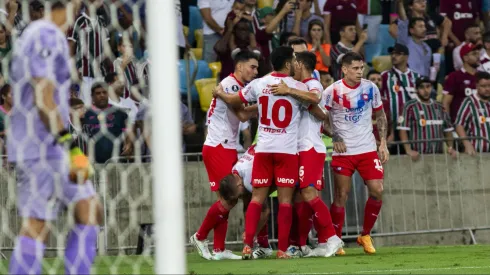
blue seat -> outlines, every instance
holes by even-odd
[[[373,58],[378,56],[382,55],[382,49],[383,45],[376,43],[378,44],[366,44],[364,45],[365,53],[365,60],[367,63],[371,63]]]
[[[395,44],[395,40],[389,33],[389,25],[385,24],[379,25],[379,29],[377,39],[377,44],[380,44],[382,47],[381,51],[381,55],[388,55],[388,48],[393,46]]]
[[[181,95],[186,96],[187,94],[187,89],[186,66],[186,61],[182,59],[183,60],[179,60],[179,88]],[[212,78],[212,72],[207,63],[202,60],[198,60],[197,67],[197,72],[196,77],[194,81],[205,78]],[[193,82],[192,84],[191,89],[192,100],[199,100],[198,92]],[[190,65],[190,71],[191,77],[195,70],[194,64],[191,60]]]
[[[203,27],[203,21],[199,8],[196,6],[189,6],[189,26],[188,41],[192,46],[195,40],[195,33],[194,35],[195,30],[204,28]]]

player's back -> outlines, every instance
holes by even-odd
[[[252,173],[253,163],[255,152],[255,145],[251,145],[248,149],[239,159],[233,168],[233,173],[237,173],[242,179],[244,187],[250,192],[252,192]]]
[[[11,122],[8,132],[7,144],[8,158],[12,162],[24,160],[39,159],[42,153],[46,158],[63,157],[63,147],[54,144],[54,138],[41,120],[38,109],[35,103],[33,86],[37,78],[50,80],[55,87],[54,99],[64,125],[68,127],[69,119],[69,89],[71,84],[70,77],[70,58],[66,36],[51,21],[39,20],[30,23],[16,42],[13,48],[10,77],[12,87],[13,105],[10,116]]]
[[[231,110],[225,102],[218,98],[213,98],[207,115],[208,133],[204,144],[210,146],[215,146],[222,144],[224,148],[236,149],[236,145],[238,137],[238,133],[240,121],[237,117],[233,110]],[[221,85],[226,93],[237,93],[244,85],[236,79],[232,74],[221,81]]]
[[[334,133],[339,135],[344,141],[348,151],[343,155],[351,155],[360,154],[373,151],[376,151],[376,142],[373,134],[372,121],[372,116],[373,110],[380,110],[382,107],[381,97],[378,89],[371,81],[362,79],[358,86],[353,87],[347,86],[343,80],[336,81],[324,91],[325,102],[325,106],[329,111],[332,123],[332,129]],[[333,155],[339,155],[335,151]]]
[[[322,153],[326,153],[326,148],[324,143],[322,139],[322,133],[323,121],[319,120],[312,114],[307,110],[303,110],[301,114],[300,124],[299,128],[298,141],[299,151],[307,151],[313,147],[317,152]],[[307,87],[309,92],[319,93],[321,97],[320,103],[317,105],[322,106],[326,105],[325,104],[325,98],[322,94],[323,89],[322,85],[318,80],[311,78],[303,81]]]
[[[307,90],[306,85],[284,74],[274,73],[253,81],[245,88],[241,94],[245,101],[250,102],[252,98],[258,102],[259,114],[259,128],[256,152],[285,153],[290,154],[296,154],[298,147],[297,143],[301,103],[295,99],[289,96],[275,96],[270,89],[272,85],[281,83],[283,80],[289,87],[301,90]]]

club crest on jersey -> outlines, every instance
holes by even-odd
[[[425,119],[420,119],[419,122],[420,126],[422,126],[422,127],[426,126],[427,123]]]
[[[368,101],[369,99],[369,98],[368,94],[362,94],[362,98],[364,101]]]
[[[399,125],[400,124],[404,122],[404,117],[403,116],[399,116],[397,122],[398,120]]]
[[[480,116],[480,122],[481,124],[485,124],[487,120],[486,117],[482,116]]]
[[[232,87],[232,91],[236,92],[239,91],[239,87],[237,85],[233,85]]]

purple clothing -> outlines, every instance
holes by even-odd
[[[13,105],[10,118],[10,126],[7,132],[7,142],[8,162],[21,162],[27,160],[50,159],[59,159],[63,157],[64,150],[61,146],[54,143],[54,138],[41,120],[34,99],[34,91],[30,84],[35,78],[47,79],[53,82],[56,88],[54,98],[65,126],[69,124],[69,101],[71,83],[70,78],[70,56],[66,37],[57,26],[47,20],[39,20],[29,24],[15,44],[13,48],[10,76],[10,80],[12,87]]]
[[[92,197],[96,195],[92,182],[88,180],[83,184],[76,184],[70,181],[68,177],[69,172],[68,161],[65,159],[56,160],[55,158],[42,161],[34,160],[28,160],[16,164],[17,184],[17,208],[21,217],[28,217],[37,218],[43,220],[53,220],[57,218],[57,214],[61,206],[73,203]]]
[[[90,269],[94,261],[96,255],[97,235],[99,231],[99,226],[89,225],[75,224],[74,228],[68,233],[67,243],[65,253],[65,274],[74,275],[90,274]]]
[[[45,249],[45,245],[41,242],[31,238],[24,236],[19,236],[17,238],[15,247],[10,259],[9,270],[9,274],[41,274],[42,270],[42,261]]]

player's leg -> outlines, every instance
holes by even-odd
[[[252,184],[253,188],[251,201],[248,206],[245,217],[245,234],[244,243],[245,245],[242,252],[242,259],[252,259],[252,252],[253,243],[261,215],[263,204],[269,193],[269,190],[272,183],[273,169],[273,158],[271,153],[256,153],[254,159],[252,173]]]
[[[228,225],[229,211],[235,207],[237,203],[237,200],[231,201],[226,201],[220,196],[218,192],[216,192],[218,197],[218,201],[225,210],[220,212],[223,214],[219,216],[219,219],[214,227],[214,237],[213,241],[214,243],[213,256],[212,260],[217,260],[232,259],[237,260],[241,259],[241,257],[232,253],[230,250],[225,250],[225,243]]]
[[[218,199],[209,209],[199,229],[190,239],[190,241],[196,248],[201,257],[209,260],[213,257],[209,251],[206,239],[210,231],[214,228],[214,233],[215,239],[214,244],[217,251],[224,251],[224,242],[226,235],[228,214],[231,207],[223,202],[222,200]],[[206,168],[208,175],[211,191],[216,192],[219,190],[219,183],[221,179],[230,173],[234,164],[237,160],[237,155],[235,150],[226,149],[219,145],[216,147],[205,146],[204,146],[202,151],[204,164]]]
[[[279,204],[278,217],[278,249],[277,258],[290,258],[290,256],[286,254],[289,244],[289,239],[292,222],[292,201],[295,190],[295,186],[298,181],[298,156],[290,154],[276,154],[274,156],[274,175],[275,181],[278,191],[278,200]]]
[[[44,243],[49,233],[49,221],[55,219],[59,207],[59,203],[53,195],[55,191],[55,171],[47,168],[51,168],[47,161],[45,166],[39,161],[24,161],[24,163],[16,165],[17,185],[17,206],[20,216],[23,220],[19,234],[17,238],[13,252],[10,259],[9,270],[9,274],[41,274],[41,263],[43,258],[45,247]]]
[[[258,233],[257,231],[256,239],[259,246],[253,251],[253,255],[254,259],[262,258],[266,258],[272,255],[272,249],[269,243],[268,234],[268,220],[270,213],[270,209],[267,202],[268,201],[264,201],[258,227],[257,226]]]
[[[322,182],[323,172],[323,162],[325,158],[325,154],[317,153],[313,148],[310,151],[300,152],[299,157],[300,165],[299,174],[301,193],[304,202],[303,207],[310,211],[304,211],[310,220],[313,214],[317,222],[317,230],[319,233],[319,246],[309,256],[324,256],[329,257],[333,255],[337,250],[343,246],[343,242],[336,234],[328,208],[318,195],[323,186]],[[312,224],[308,223],[300,232],[300,240],[302,247],[306,245],[306,241]]]
[[[375,253],[375,249],[370,235],[372,229],[376,221],[382,206],[383,181],[384,173],[383,168],[376,152],[370,152],[359,156],[359,161],[358,170],[361,176],[364,180],[367,187],[369,195],[366,203],[364,217],[363,230],[361,236],[358,237],[357,241],[359,245],[363,246],[365,252],[369,254]]]

